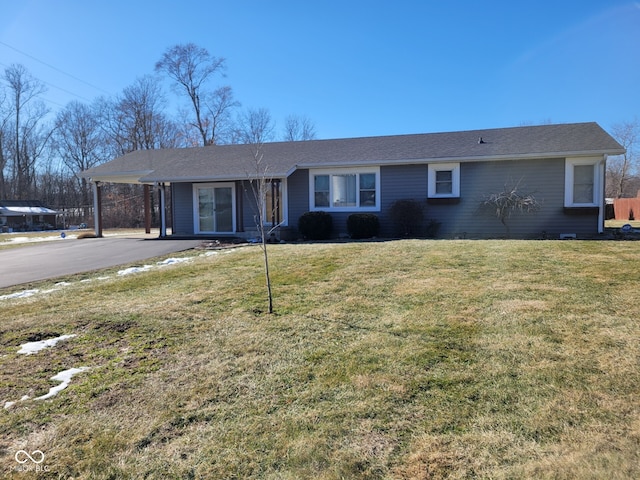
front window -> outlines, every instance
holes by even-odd
[[[343,169],[345,170],[327,171],[318,170],[310,172],[310,187],[311,191],[310,198],[312,210],[341,210],[345,211],[358,210],[368,210],[375,211],[379,210],[379,169],[368,170]]]
[[[567,158],[565,166],[565,207],[585,207],[598,206],[599,197],[604,194],[598,193],[598,186],[601,178],[598,166],[600,159],[594,158]]]
[[[459,163],[449,163],[445,164],[428,164],[428,198],[456,198],[460,196],[460,167]]]

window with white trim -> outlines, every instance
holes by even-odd
[[[379,168],[361,169],[310,170],[310,202],[311,210],[358,211],[380,211],[380,175]]]
[[[567,158],[565,164],[565,207],[590,207],[599,205],[598,192],[598,183],[600,180],[599,164],[600,158],[586,158],[582,159],[574,158]]]
[[[445,164],[428,164],[428,198],[456,198],[460,196],[460,163],[447,163]]]

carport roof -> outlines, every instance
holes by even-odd
[[[596,155],[616,155],[624,153],[624,149],[595,122],[436,133],[289,142],[264,143],[262,147],[263,165],[267,166],[266,175],[273,177],[286,177],[297,169],[344,166],[408,164],[438,162],[456,162]],[[123,183],[181,182],[248,179],[256,176],[256,166],[253,154],[255,146],[250,145],[214,145],[205,147],[135,151],[85,171],[81,174],[96,181]]]

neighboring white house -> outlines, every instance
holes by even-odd
[[[0,227],[3,232],[18,231],[28,231],[52,229],[56,227],[56,219],[58,212],[48,208],[37,201],[31,200],[0,200]]]

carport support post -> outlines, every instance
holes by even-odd
[[[144,204],[145,226],[145,233],[148,234],[151,232],[151,217],[150,194],[150,184],[143,184],[144,200]]]
[[[102,221],[102,194],[101,196],[102,188],[98,181],[92,183],[93,188],[94,210],[94,223],[95,235],[100,238],[103,236]]]
[[[159,191],[160,207],[160,238],[166,237],[166,208],[165,191],[164,184],[158,182],[157,186]]]

